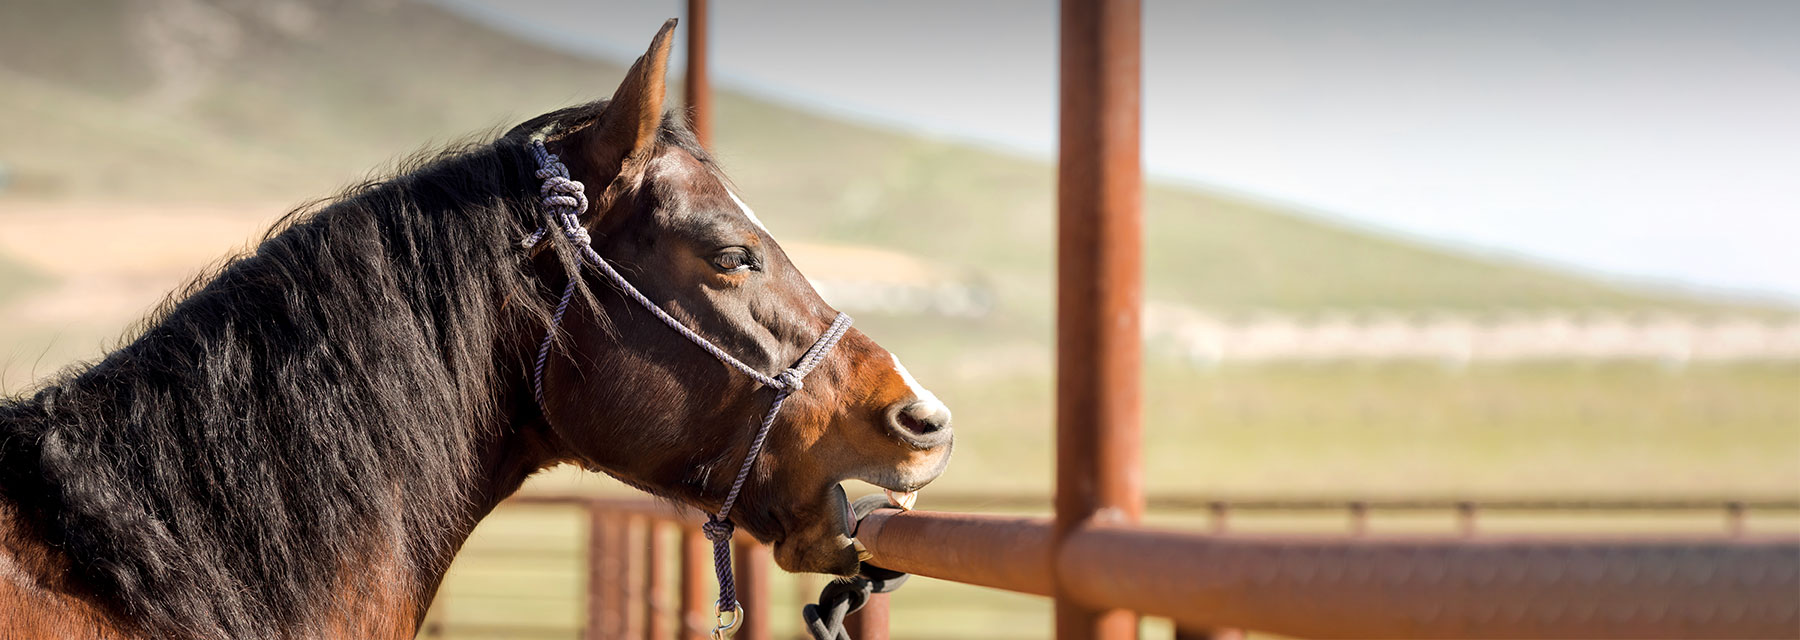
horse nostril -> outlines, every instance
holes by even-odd
[[[928,434],[937,431],[938,427],[916,416],[909,412],[902,412],[899,417],[902,428],[916,434]]]
[[[915,402],[904,407],[893,414],[893,422],[899,435],[916,445],[924,447],[934,447],[944,444],[948,441],[952,427],[950,412],[939,403]]]

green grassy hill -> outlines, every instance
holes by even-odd
[[[414,150],[480,134],[548,109],[608,94],[621,73],[619,65],[571,56],[511,37],[427,4],[378,11],[358,4],[320,12],[310,26],[287,34],[245,9],[232,15],[240,43],[198,79],[190,98],[172,106],[156,99],[155,48],[134,33],[141,18],[127,2],[101,1],[74,3],[4,3],[0,15],[0,120],[31,125],[0,128],[0,160],[18,176],[10,196],[179,201],[248,199],[298,202],[329,194]],[[718,154],[760,214],[785,235],[888,246],[984,273],[1003,287],[1005,307],[1036,318],[1048,307],[1054,174],[1047,162],[867,127],[724,91],[717,108]],[[1183,187],[1153,184],[1147,195],[1149,276],[1153,297],[1175,302],[1222,309],[1616,307],[1708,308],[1721,303],[1620,287],[1549,269],[1462,254],[1353,229],[1266,205]]]

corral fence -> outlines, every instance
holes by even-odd
[[[881,510],[864,519],[857,535],[875,564],[912,574],[1054,598],[1056,637],[1063,640],[1136,638],[1141,615],[1173,619],[1179,638],[1216,637],[1244,629],[1307,637],[1472,638],[1800,637],[1800,536],[1750,534],[1741,525],[1749,501],[1718,501],[1731,535],[1556,537],[1512,535],[1279,535],[1157,530],[1137,524],[1146,508],[1141,475],[1142,216],[1139,0],[1061,0],[1058,196],[1056,480],[1052,518]],[[673,512],[651,501],[579,498],[590,515],[587,638],[699,637],[710,624],[712,593],[696,515]],[[710,137],[705,0],[689,0],[687,100],[703,143]],[[746,538],[739,541],[739,590],[751,610],[739,638],[768,639],[767,582],[771,565],[767,553]],[[886,637],[886,607],[879,595],[850,631],[858,640]],[[1502,505],[1451,500],[1433,505],[1461,511],[1471,533],[1477,514]],[[1384,503],[1353,500],[1332,504],[1356,520]],[[1219,522],[1253,505],[1211,501]],[[670,549],[659,528],[680,528],[679,550]],[[680,581],[678,603],[659,602],[672,580]],[[679,554],[678,576],[669,575],[669,554]],[[568,498],[526,498],[522,502],[567,503]]]
[[[585,640],[707,638],[713,626],[716,600],[711,544],[699,529],[706,515],[650,499],[562,495],[525,495],[507,500],[509,506],[578,509],[586,514],[585,561],[579,636]],[[748,614],[738,636],[747,639],[771,639],[769,611],[769,577],[773,567],[769,549],[740,531],[733,544],[737,587]],[[544,624],[463,624],[428,615],[419,637],[570,638],[572,629],[549,620]],[[487,552],[513,556],[532,555],[558,561],[570,558],[564,549],[507,549]],[[447,607],[442,593],[432,612],[439,613]]]
[[[1219,497],[1200,495],[1153,495],[1147,502],[1152,512],[1209,518],[1206,535],[1107,528],[1084,542],[1070,569],[1095,582],[1100,604],[1161,593],[1129,605],[1176,621],[1179,638],[1223,636],[1244,628],[1320,637],[1543,637],[1759,635],[1726,633],[1733,621],[1761,614],[1791,621],[1799,594],[1792,543],[1749,533],[1751,521],[1800,521],[1800,498],[1576,498],[1520,496],[1482,498]],[[581,624],[470,624],[442,618],[428,619],[420,637],[636,639],[704,638],[710,629],[714,595],[710,548],[698,528],[704,515],[651,499],[529,494],[507,502],[517,507],[575,510],[585,513],[586,531],[578,556],[561,549],[506,548],[468,551],[559,562],[582,557]],[[1034,594],[1051,595],[1045,519],[883,511],[865,522],[860,538],[881,563],[903,566],[924,575]],[[1716,517],[1714,531],[1681,537],[1581,540],[1478,535],[1479,514],[1588,516],[1620,513]],[[768,549],[740,535],[736,557],[748,625],[737,637],[747,640],[773,639],[770,620],[797,618],[798,611],[773,610]],[[1233,530],[1234,515],[1300,514],[1343,517],[1338,535],[1246,535]],[[1368,535],[1368,520],[1381,514],[1442,514],[1455,519],[1455,535],[1401,537]],[[1042,494],[935,493],[927,498],[936,507],[1043,511],[1051,502]],[[877,594],[847,625],[856,640],[887,638],[888,596]],[[1583,604],[1595,589],[1609,589],[1611,601]],[[954,554],[939,548],[945,540],[962,540]]]

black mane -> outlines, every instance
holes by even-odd
[[[517,132],[493,142],[440,154],[391,179],[366,185],[315,211],[294,213],[250,254],[236,259],[147,322],[140,336],[98,362],[45,383],[33,394],[0,402],[0,499],[11,503],[24,527],[68,561],[73,582],[155,637],[273,638],[317,633],[336,601],[332,582],[377,560],[441,568],[449,559],[404,532],[437,532],[468,516],[467,495],[478,439],[506,416],[504,377],[519,370],[504,344],[523,327],[541,333],[546,318],[542,292],[516,244],[536,224],[534,163]]]
[[[515,344],[523,334],[533,343],[549,328],[549,292],[517,244],[541,222],[528,138],[541,132],[555,138],[593,122],[607,104],[601,101],[545,114],[492,141],[444,151],[410,162],[397,177],[360,186],[324,206],[292,213],[253,250],[181,293],[145,322],[139,336],[98,362],[52,378],[28,396],[0,400],[0,502],[10,503],[21,525],[68,562],[72,583],[155,637],[268,638],[317,635],[346,598],[339,580],[379,561],[441,574],[456,546],[434,546],[432,538],[469,525],[478,443],[502,426],[515,406],[530,404],[529,391],[514,388],[528,366]],[[681,147],[716,172],[716,166],[678,117],[665,117],[658,144]],[[572,250],[557,237],[552,246],[569,274],[576,263]]]

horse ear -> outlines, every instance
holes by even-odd
[[[659,30],[645,54],[637,59],[626,74],[596,125],[585,130],[580,143],[587,158],[599,171],[615,175],[627,161],[653,147],[662,123],[667,64],[677,20],[670,18]]]

